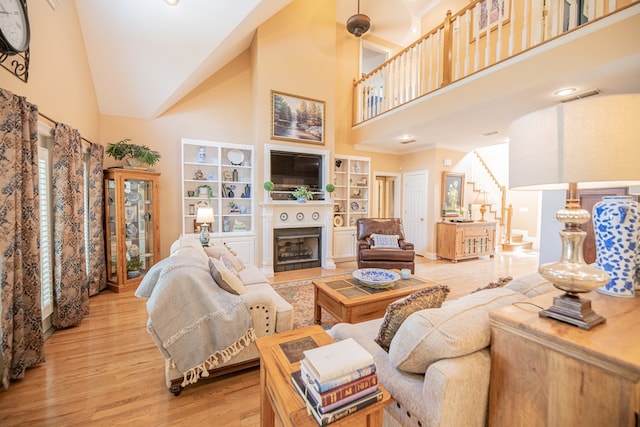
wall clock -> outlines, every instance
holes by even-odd
[[[25,3],[21,0],[0,0],[0,51],[5,54],[12,55],[24,52],[29,48],[30,36],[30,31],[29,20]]]

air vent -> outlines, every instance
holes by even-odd
[[[403,140],[399,142],[402,144],[407,144],[412,143],[416,141],[415,139],[411,139],[407,140]]]
[[[597,89],[590,89],[582,92],[576,93],[575,93],[570,96],[560,99],[560,102],[564,103],[569,102],[588,97],[602,93],[601,92],[601,90]]]

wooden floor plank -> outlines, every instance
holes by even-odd
[[[218,425],[226,427],[259,425],[259,370],[255,368],[244,372],[198,383],[185,389],[178,398],[168,392],[164,378],[164,363],[160,353],[145,330],[147,314],[144,300],[136,298],[131,290],[121,293],[104,292],[90,299],[90,315],[77,327],[55,332],[45,343],[46,362],[27,371],[24,379],[12,382],[9,389],[0,391],[0,426],[59,426],[76,425],[107,426],[120,425],[173,426]],[[486,258],[454,263],[417,258],[416,275],[447,285],[452,289],[448,299],[454,299],[503,276],[509,275],[516,277],[537,270],[537,255],[505,252],[492,259]],[[275,274],[274,283],[350,272],[356,267],[354,262],[339,264],[337,270],[324,270],[317,268]]]

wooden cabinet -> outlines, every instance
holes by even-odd
[[[640,298],[616,298],[593,292],[586,295],[595,311],[606,318],[606,322],[588,331],[556,320],[539,317],[537,306],[549,308],[556,291],[527,300],[525,304],[516,304],[490,312],[491,332],[491,368],[489,424],[493,427],[514,426],[637,426],[640,415],[640,341],[637,336],[640,323]]]
[[[195,222],[198,207],[213,207],[215,220],[210,226],[211,242],[216,243],[222,242],[238,246],[238,254],[245,263],[255,264],[255,216],[254,159],[253,146],[191,139],[182,139],[182,233],[194,235],[199,234],[199,224]]]
[[[475,258],[488,255],[492,257],[495,255],[495,246],[496,222],[468,222],[468,223],[444,221],[437,224],[437,242],[436,253],[438,259],[444,258],[456,262],[461,259]]]
[[[339,260],[354,258],[356,255],[356,229],[353,227],[343,227],[334,229],[333,244],[333,255],[334,259]]]
[[[159,197],[158,185],[160,173],[120,168],[111,168],[104,172],[105,199],[105,221],[107,276],[108,289],[115,292],[120,292],[138,285],[144,275],[160,258]]]

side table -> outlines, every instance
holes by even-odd
[[[319,326],[310,326],[259,338],[256,342],[260,355],[260,387],[261,427],[273,427],[277,417],[278,425],[287,426],[318,426],[313,416],[307,414],[305,403],[292,384],[290,374],[300,369],[300,361],[303,357],[302,350],[333,343],[335,341]],[[383,408],[390,403],[391,395],[380,385],[378,386],[385,393],[382,400],[350,415],[330,425],[334,426],[382,426]]]
[[[592,292],[585,296],[591,300],[594,311],[606,318],[606,322],[588,331],[556,320],[538,317],[539,309],[531,304],[545,308],[551,306],[553,297],[560,292],[551,292],[490,313],[491,331],[491,370],[489,426],[527,426],[531,425],[566,426],[638,426],[640,412],[640,298],[617,298]]]

